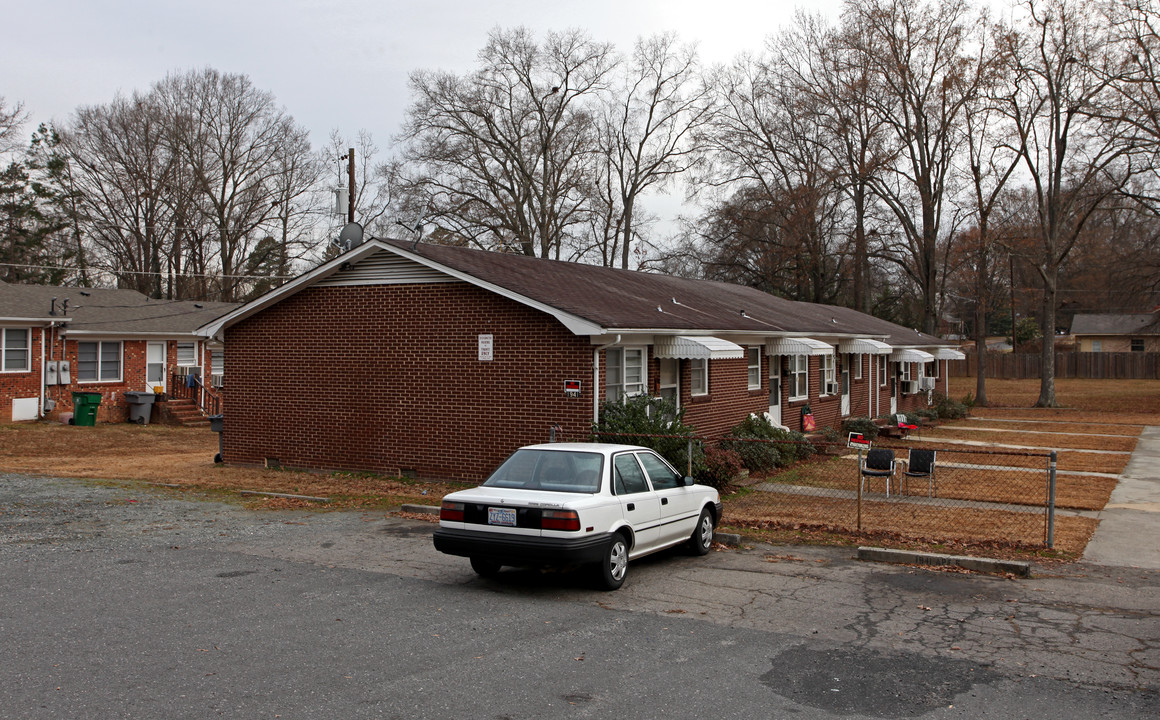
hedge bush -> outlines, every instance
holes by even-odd
[[[867,441],[872,441],[877,438],[879,431],[879,427],[871,417],[864,416],[862,417],[853,417],[843,420],[841,424],[841,432],[843,438],[848,438],[850,432],[861,433]]]
[[[803,434],[778,428],[763,416],[751,415],[731,429],[721,446],[739,453],[745,467],[751,471],[759,472],[789,465],[812,454],[814,448],[806,441]]]
[[[592,425],[592,435],[597,442],[637,445],[651,448],[666,459],[680,472],[684,473],[688,467],[688,438],[694,436],[694,430],[683,422],[684,408],[678,408],[669,400],[648,396],[633,396],[622,401],[606,401],[600,406],[599,421]],[[693,465],[697,466],[701,452],[698,447],[699,443],[694,443]],[[678,436],[674,437],[657,437],[653,436]]]
[[[968,409],[966,405],[946,396],[941,393],[936,392],[933,396],[933,407],[939,418],[950,419],[961,419],[966,417],[968,413]]]
[[[743,464],[741,456],[735,451],[719,447],[709,447],[704,450],[695,472],[696,481],[721,490],[743,470]]]

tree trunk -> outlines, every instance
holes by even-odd
[[[987,329],[986,324],[986,297],[987,279],[989,275],[987,266],[988,254],[984,246],[980,252],[979,261],[977,269],[975,307],[975,339],[977,364],[976,371],[976,383],[975,406],[987,407],[985,362]],[[983,235],[981,231],[980,236],[982,242]]]
[[[1042,339],[1041,356],[1042,366],[1040,395],[1035,405],[1037,407],[1057,407],[1054,379],[1054,332],[1058,269],[1056,265],[1050,264],[1045,268],[1044,285],[1041,312],[1041,329]]]

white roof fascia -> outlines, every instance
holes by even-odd
[[[172,331],[156,332],[123,332],[112,330],[74,330],[65,328],[61,333],[61,337],[110,337],[130,339],[163,339],[184,340],[195,340],[201,337],[194,329],[184,334]]]
[[[13,324],[46,326],[53,323],[62,322],[68,322],[72,318],[54,317],[0,317],[0,324]]]
[[[287,284],[198,329],[197,334],[207,337],[217,337],[224,328],[234,324],[337,272],[343,263],[356,262],[365,255],[381,250],[387,251],[450,276],[551,315],[576,335],[599,335],[607,333],[606,329],[590,321],[513,292],[501,286],[486,282],[470,274],[450,268],[427,258],[375,240],[369,240],[357,248],[342,255]]]

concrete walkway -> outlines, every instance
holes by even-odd
[[[1160,569],[1160,426],[1145,427],[1127,466],[1103,511],[1098,515],[1100,523],[1085,551],[1083,559],[1088,562],[1105,565]]]

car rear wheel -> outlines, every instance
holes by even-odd
[[[696,555],[704,555],[708,553],[711,548],[715,531],[715,522],[712,514],[706,507],[701,513],[694,531],[689,540],[688,545],[691,551]]]
[[[597,577],[600,587],[606,590],[616,590],[622,586],[627,576],[628,558],[629,549],[627,540],[624,535],[617,533],[612,538],[607,547],[604,559],[599,565]]]
[[[502,566],[500,563],[486,558],[478,557],[470,557],[470,563],[472,568],[476,573],[482,577],[493,577],[498,574]]]

